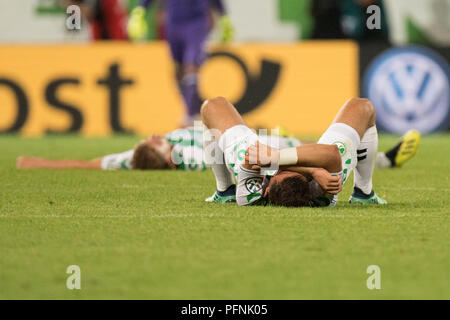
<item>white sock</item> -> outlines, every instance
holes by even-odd
[[[363,191],[367,195],[371,193],[373,187],[372,184],[372,178],[374,167],[378,146],[378,136],[376,126],[373,126],[367,130],[361,140],[359,145],[357,149],[357,154],[358,160],[354,175],[354,185]]]
[[[210,166],[215,176],[216,182],[217,190],[222,192],[227,190],[230,186],[235,184],[234,178],[232,173],[230,172],[225,164],[223,153],[218,146],[217,141],[210,141],[206,143],[204,141],[204,151],[205,161],[208,166]]]
[[[217,190],[222,192],[227,190],[230,186],[235,184],[233,176],[231,172],[227,169],[226,165],[215,164],[211,166],[211,167],[216,179],[216,182]]]
[[[375,168],[378,169],[382,169],[391,168],[392,166],[392,164],[390,160],[389,160],[384,152],[378,152],[376,157]]]

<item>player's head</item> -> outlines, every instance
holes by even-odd
[[[287,171],[281,171],[271,178],[267,188],[267,196],[270,204],[278,206],[291,207],[299,207],[312,206],[312,196],[309,183],[305,176],[299,173]]]
[[[132,165],[133,169],[143,170],[147,170],[168,169],[174,167],[174,166],[171,160],[171,151],[172,147],[165,137],[160,136],[156,135],[152,135],[146,139],[141,141],[135,148],[132,160]]]

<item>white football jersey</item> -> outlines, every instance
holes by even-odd
[[[131,162],[134,152],[134,150],[130,150],[122,153],[120,153],[108,155],[102,158],[102,169],[105,170],[128,170],[132,169]]]
[[[206,170],[206,166],[203,153],[203,130],[196,129],[193,127],[187,127],[189,128],[178,129],[167,134],[166,137],[169,143],[173,145],[172,154],[172,160],[179,170],[192,171],[197,171]]]
[[[179,170],[191,171],[206,170],[206,165],[203,158],[203,153],[202,138],[203,131],[194,129],[194,127],[189,127],[191,128],[180,129],[173,131],[166,135],[168,142],[173,145],[172,154],[172,160],[176,165]],[[108,155],[102,158],[102,170],[128,170],[132,169],[131,162],[134,154],[134,150],[130,150],[122,153]]]
[[[166,137],[169,143],[173,145],[172,154],[172,160],[176,165],[178,170],[193,171],[206,170],[206,166],[203,151],[203,130],[192,127],[182,129],[178,129],[167,134]],[[102,162],[102,170],[128,170],[132,169],[131,162],[134,154],[134,150],[129,150],[125,152],[113,154],[103,157]],[[259,136],[259,141],[265,144],[271,145],[276,141],[279,148],[295,147],[300,145],[300,143],[297,139],[271,136]]]

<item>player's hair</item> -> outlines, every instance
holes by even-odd
[[[269,194],[268,195],[269,203],[276,206],[293,207],[309,207],[313,206],[312,196],[308,182],[302,177],[298,176],[291,176],[293,177],[288,177],[280,181],[274,181],[270,186]]]
[[[169,165],[162,154],[146,143],[141,143],[135,148],[131,163],[133,169],[142,170],[147,170],[168,169]]]

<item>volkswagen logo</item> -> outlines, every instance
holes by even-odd
[[[391,49],[379,56],[369,67],[364,78],[363,89],[363,94],[374,103],[377,113],[377,124],[380,128],[390,132],[401,134],[410,129],[416,129],[423,133],[427,133],[440,130],[448,129],[450,114],[450,77],[449,66],[446,60],[430,49],[413,46],[409,47]]]

